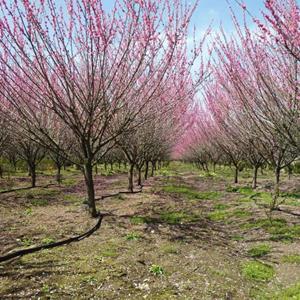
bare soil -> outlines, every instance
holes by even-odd
[[[300,230],[298,235],[299,217],[282,212],[273,212],[271,220],[282,219],[294,230],[291,238],[276,236],[261,223],[256,221],[268,219],[268,211],[253,200],[255,196],[228,190],[232,177],[220,170],[212,176],[206,176],[203,172],[176,165],[148,180],[142,193],[121,195],[101,200],[97,203],[99,209],[105,216],[100,230],[85,240],[65,246],[40,252],[0,264],[0,299],[206,299],[271,299],[275,293],[300,282],[300,264],[283,262],[283,257],[289,255],[300,255]],[[96,222],[88,216],[84,202],[85,188],[81,175],[75,172],[64,173],[67,184],[57,185],[51,176],[39,176],[39,187],[53,182],[52,186],[26,189],[0,195],[0,256],[9,251],[58,240],[86,231]],[[243,272],[243,263],[255,260],[249,256],[248,250],[262,243],[270,246],[271,252],[257,260],[272,266],[276,275],[268,281],[257,281],[247,278]],[[97,197],[126,189],[126,173],[110,176],[95,176]],[[293,176],[290,180],[283,178],[282,190],[297,195],[293,199],[293,205],[285,205],[290,210],[300,213],[300,200],[297,196],[300,189],[299,177]],[[259,191],[267,193],[272,178],[268,174],[261,177]],[[231,187],[242,188],[250,184],[250,176],[246,171],[239,184]],[[15,187],[25,187],[29,180],[17,176],[14,180]],[[186,191],[173,191],[173,187],[185,187]],[[4,180],[0,188],[6,188]],[[195,194],[188,194],[189,189]]]

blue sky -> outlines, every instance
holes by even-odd
[[[195,13],[192,23],[196,25],[197,30],[204,30],[213,20],[213,28],[218,29],[221,23],[226,32],[232,32],[233,28],[230,14],[227,1],[225,0],[200,0],[200,4]],[[243,1],[246,5],[248,10],[256,17],[261,18],[261,11],[264,10],[264,0],[245,0]],[[234,11],[237,16],[241,18],[241,9],[234,0],[229,0]]]
[[[221,22],[227,33],[233,30],[228,4],[226,0],[200,0],[200,3],[194,15],[192,23],[196,26],[198,32],[205,30],[213,20],[213,26],[215,29],[219,28]],[[261,17],[261,12],[264,8],[264,0],[243,0],[243,3],[245,3],[249,11],[254,15],[258,17]],[[233,8],[237,15],[241,15],[241,8],[236,4],[235,0],[228,0],[231,4]],[[113,4],[115,0],[107,0],[103,1],[106,8],[110,8]]]

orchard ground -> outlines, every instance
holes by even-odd
[[[142,194],[124,194],[97,202],[97,206],[105,215],[101,228],[89,238],[70,245],[43,251],[0,264],[0,299],[234,299],[300,299],[300,218],[284,212],[274,211],[271,216],[264,206],[271,201],[272,173],[267,171],[259,179],[259,189],[251,190],[251,171],[242,171],[239,185],[232,185],[233,170],[226,167],[217,168],[216,173],[207,174],[187,164],[172,162],[169,167],[159,170],[154,177],[146,182]],[[84,203],[85,187],[80,171],[70,169],[63,172],[64,184],[57,185],[51,172],[44,172],[38,179],[39,188],[20,190],[0,195],[0,251],[2,255],[9,251],[34,245],[50,243],[88,230],[96,221],[89,217]],[[127,174],[116,170],[108,173],[101,169],[104,176],[95,176],[96,193],[98,197],[127,189]],[[290,180],[283,174],[281,199],[286,210],[300,214],[300,177],[294,174]],[[25,174],[18,174],[2,180],[0,189],[29,187],[30,183]]]

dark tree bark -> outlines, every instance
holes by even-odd
[[[238,182],[239,168],[236,164],[235,168],[234,181],[235,184],[239,183]]]
[[[145,166],[145,180],[149,179],[148,178],[149,166],[149,161],[146,161]]]
[[[280,192],[280,178],[281,168],[277,166],[275,169],[275,187],[274,192],[276,197],[278,197]]]
[[[93,176],[93,167],[91,161],[88,161],[85,165],[84,170],[84,174],[85,180],[88,196],[87,202],[88,202],[89,211],[92,217],[97,217],[98,215],[96,208],[95,199],[95,194]]]
[[[154,171],[156,170],[156,161],[152,161],[151,164],[152,165],[151,172],[151,177],[155,176],[154,175]]]
[[[134,179],[133,181],[134,173],[134,164],[132,163],[130,163],[130,165],[128,173],[128,190],[131,192],[133,192],[134,182],[133,183]]]
[[[61,170],[62,166],[60,165],[58,165],[57,168],[56,180],[59,185],[60,185],[62,181]]]
[[[138,167],[138,185],[141,186],[142,186],[142,168],[140,167]]]
[[[257,188],[257,179],[259,166],[258,165],[254,165],[253,170],[253,175],[252,188],[255,189]]]
[[[36,187],[36,165],[33,163],[32,162],[29,166],[30,173],[31,179],[31,187],[34,188]]]

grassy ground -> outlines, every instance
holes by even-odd
[[[217,169],[215,173],[206,174],[189,165],[173,163],[168,167],[159,171],[156,177],[149,180],[141,194],[125,195],[105,199],[98,203],[98,208],[107,214],[99,231],[87,239],[70,245],[29,255],[0,265],[0,299],[285,299],[300,299],[300,222],[298,217],[281,212],[274,212],[270,219],[269,212],[260,205],[271,201],[270,186],[270,174],[260,175],[260,186],[255,192],[249,187],[251,171],[243,171],[240,184],[232,185],[232,171],[228,168]],[[0,195],[0,249],[1,255],[13,249],[59,240],[90,228],[96,221],[89,218],[83,203],[85,197],[84,184],[79,173],[73,170],[64,172],[65,181],[61,186],[53,185],[47,188],[24,190]],[[97,196],[126,189],[126,174],[120,174],[116,171],[110,172],[101,169],[103,176],[95,176]],[[289,180],[283,176],[282,199],[287,209],[300,212],[300,190],[299,177]],[[27,185],[30,181],[23,173],[9,181],[1,180],[1,189]],[[53,177],[50,171],[39,178],[39,185],[49,184]]]

